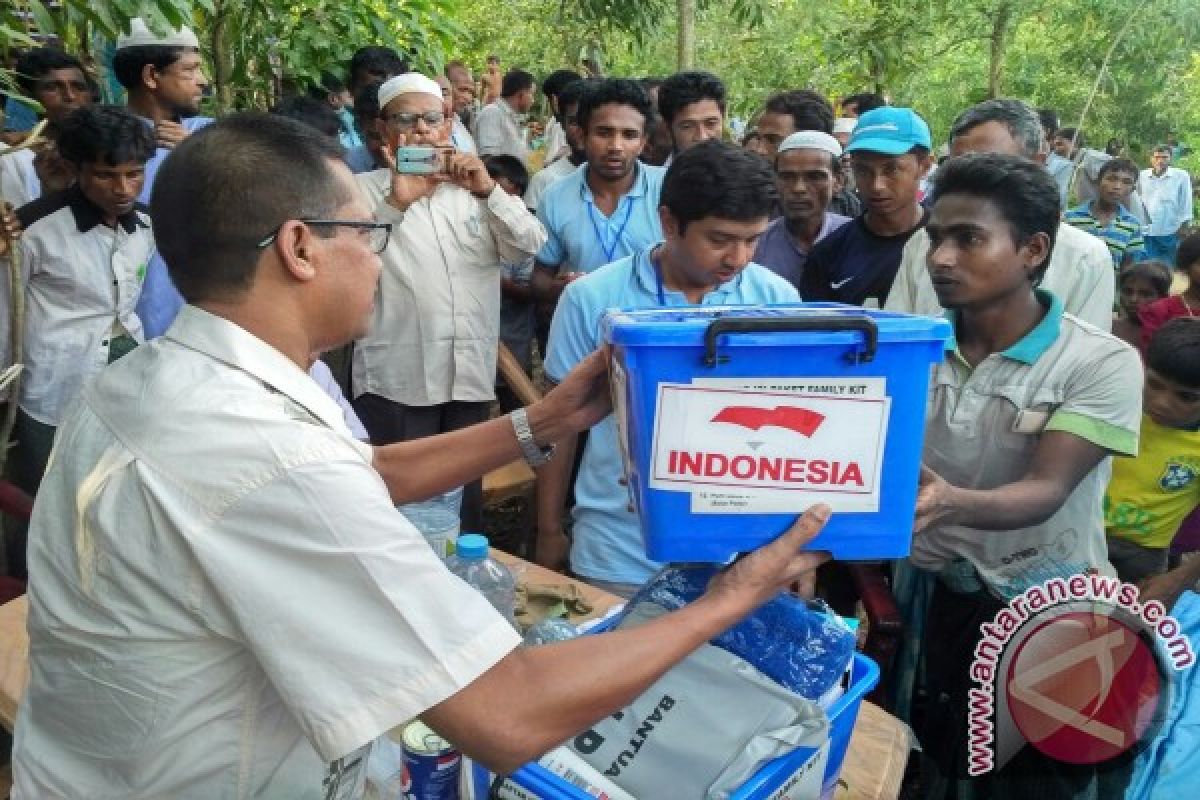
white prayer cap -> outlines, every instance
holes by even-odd
[[[837,118],[834,123],[833,134],[852,134],[857,124],[857,118]]]
[[[174,30],[170,30],[164,35],[160,35],[151,30],[143,19],[139,17],[131,20],[130,24],[131,28],[129,33],[120,35],[117,40],[116,50],[140,46],[159,46],[193,48],[199,49],[199,42],[194,32],[185,26]]]
[[[378,93],[378,103],[381,110],[385,108],[390,101],[403,94],[414,93],[420,93],[432,95],[440,101],[443,99],[442,88],[433,80],[419,73],[409,72],[389,79],[380,86]]]
[[[783,140],[778,149],[778,153],[798,149],[814,149],[827,152],[836,157],[841,157],[843,149],[837,140],[829,134],[818,131],[805,130],[794,133]]]

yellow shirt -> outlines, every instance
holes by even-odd
[[[1168,548],[1183,519],[1200,503],[1200,431],[1162,427],[1147,416],[1142,416],[1139,455],[1135,458],[1113,459],[1112,476],[1104,500],[1106,534],[1150,548]]]

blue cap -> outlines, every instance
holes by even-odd
[[[872,152],[890,155],[904,155],[919,146],[932,151],[931,132],[926,122],[910,108],[885,106],[870,111],[860,116],[846,148],[847,152]]]
[[[467,533],[458,537],[455,544],[455,555],[463,559],[472,560],[485,559],[489,554],[489,542],[486,536],[474,533]]]

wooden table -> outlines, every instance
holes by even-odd
[[[868,702],[863,702],[843,765],[836,800],[894,800],[898,795],[910,747],[909,731],[895,718]],[[28,642],[25,623],[28,608],[26,598],[22,596],[0,607],[0,723],[10,732],[15,722],[18,702],[28,680]],[[593,612],[573,621],[600,616],[620,602],[620,598],[513,556],[494,550],[494,555],[514,569],[522,580],[550,584],[574,583],[593,606]],[[5,787],[0,780],[0,798]]]

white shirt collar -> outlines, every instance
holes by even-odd
[[[168,331],[164,334],[165,338],[248,373],[300,405],[329,428],[350,436],[341,410],[307,373],[271,345],[232,322],[192,305],[185,305]]]

